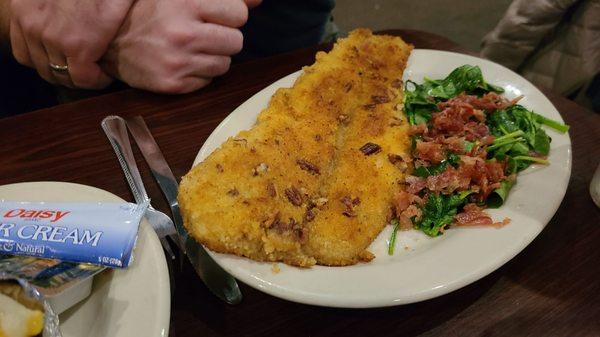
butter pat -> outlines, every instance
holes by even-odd
[[[31,256],[66,261],[88,263],[116,268],[125,268],[131,263],[140,220],[148,207],[148,203],[138,205],[130,203],[60,203],[0,201],[0,253]]]

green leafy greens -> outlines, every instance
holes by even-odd
[[[493,143],[487,147],[488,154],[488,158],[495,158],[499,160],[508,159],[508,173],[516,173],[525,169],[532,163],[548,164],[549,162],[543,158],[549,154],[551,138],[547,134],[541,126],[541,121],[545,124],[557,129],[560,132],[568,130],[568,126],[541,116],[531,111],[520,105],[516,104],[505,109],[496,111],[488,115],[486,122],[492,134],[496,137]]]
[[[463,92],[474,95],[481,95],[491,91],[498,93],[505,92],[502,88],[495,86],[484,81],[483,76],[479,67],[470,65],[464,65],[455,69],[445,79],[434,80],[426,78],[423,84],[419,85],[411,81],[407,81],[405,87],[405,100],[404,109],[410,124],[414,125],[428,122],[431,118],[431,114],[437,110],[437,103],[454,97]]]
[[[427,201],[422,210],[422,218],[416,223],[416,227],[425,233],[430,236],[437,236],[441,234],[442,229],[453,221],[454,217],[462,206],[466,203],[467,196],[474,192],[470,191],[463,191],[451,195],[437,194],[430,193]]]
[[[493,111],[486,111],[486,124],[495,138],[492,144],[487,146],[487,160],[507,160],[507,165],[505,174],[510,177],[500,182],[501,186],[492,192],[485,201],[486,207],[500,207],[506,200],[510,190],[515,183],[514,174],[525,169],[533,163],[549,164],[545,157],[549,154],[551,139],[541,125],[546,125],[562,133],[569,131],[569,126],[547,118],[527,109],[520,105],[516,104],[504,109]],[[432,114],[439,111],[438,104],[463,93],[480,97],[488,92],[503,93],[503,88],[485,82],[479,66],[464,65],[454,69],[445,79],[433,79],[425,78],[421,85],[411,81],[406,81],[404,110],[410,125],[426,124],[431,120]],[[413,225],[431,237],[440,235],[445,227],[453,222],[455,217],[464,207],[473,191],[461,191],[448,195],[428,192],[426,203],[421,207],[422,217]],[[424,178],[442,173],[450,166],[458,167],[460,160],[458,155],[448,152],[445,160],[435,165],[414,167],[413,175]],[[388,248],[388,254],[393,255],[399,223],[397,218],[391,222],[394,227]],[[477,141],[464,141],[466,153],[482,145]],[[421,136],[412,136],[412,150],[414,151],[416,142]]]
[[[388,255],[393,255],[395,247],[395,243],[398,229],[399,227],[399,223],[398,219],[393,219],[391,223],[392,226],[393,224],[393,230],[389,241],[388,250]]]

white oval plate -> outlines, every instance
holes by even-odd
[[[387,244],[392,230],[388,225],[369,248],[377,257],[369,263],[345,267],[330,267],[316,266],[309,269],[303,269],[280,264],[281,272],[272,273],[272,263],[262,263],[239,257],[211,252],[218,263],[238,279],[251,286],[274,296],[297,302],[322,306],[359,308],[389,306],[421,301],[442,295],[467,285],[487,275],[511,259],[528,245],[541,231],[557,210],[566,192],[571,170],[571,146],[569,136],[546,129],[552,138],[550,159],[551,165],[532,167],[520,174],[507,202],[502,208],[489,211],[493,218],[499,220],[509,217],[512,223],[502,228],[457,228],[448,230],[439,238],[430,238],[417,231],[399,232],[395,256],[387,255]],[[459,65],[468,64],[480,66],[486,81],[504,88],[508,99],[524,94],[521,104],[545,116],[562,121],[560,114],[546,97],[533,85],[519,75],[500,65],[480,58],[449,52],[417,49],[413,51],[404,75],[404,80],[409,79],[421,83],[424,76],[431,78],[443,78]],[[266,107],[272,95],[278,88],[291,87],[301,72],[297,71],[281,79],[262,90],[237,108],[215,129],[200,150],[193,165],[200,162],[228,138],[253,125],[259,112]]]
[[[60,328],[64,337],[78,336],[101,337],[107,336],[118,337],[143,336],[162,337],[168,336],[170,316],[170,281],[164,253],[157,236],[148,223],[144,219],[140,227],[132,265],[124,270],[107,270],[94,278],[91,296],[60,315]],[[0,199],[19,201],[86,202],[104,201],[111,202],[123,202],[123,200],[112,193],[92,187],[78,184],[55,182],[33,182],[0,186]]]

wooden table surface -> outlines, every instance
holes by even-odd
[[[600,158],[600,116],[570,101],[548,91],[544,91],[571,127],[573,169],[567,193],[559,210],[544,230],[526,249],[505,265],[479,281],[447,295],[420,303],[389,308],[352,310],[315,307],[293,303],[267,295],[242,284],[244,303],[234,307],[223,304],[211,295],[187,264],[176,276],[170,331],[170,336],[304,336],[357,335],[440,336],[600,336],[600,211],[593,203],[588,192],[588,186]],[[128,200],[133,200],[118,163],[100,127],[100,121],[109,113],[124,116],[143,115],[177,177],[186,173],[200,147],[219,122],[241,103],[272,82],[314,61],[316,47],[271,58],[235,65],[227,75],[214,81],[208,88],[186,96],[164,96],[129,90],[0,120],[0,159],[0,184],[45,180],[74,182],[94,186],[114,193]],[[465,52],[463,48],[442,37],[423,32],[403,30],[395,31],[417,47]],[[157,208],[168,211],[163,198],[136,149],[136,154],[149,193]]]

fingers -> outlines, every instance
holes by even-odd
[[[193,76],[188,76],[181,79],[173,80],[164,80],[154,86],[146,82],[138,86],[133,86],[143,89],[159,93],[168,94],[183,94],[191,92],[199,89],[206,86],[211,82],[210,78],[197,77]]]
[[[102,89],[112,82],[111,78],[103,72],[98,64],[90,60],[83,62],[78,58],[64,55],[68,45],[66,41],[55,38],[51,34],[44,37],[44,44],[50,62],[56,65],[68,65],[68,72],[53,72],[54,76],[58,83],[70,87],[75,87],[85,89]]]
[[[48,60],[48,68],[50,64],[62,66],[67,65],[68,67],[67,59],[59,52],[55,49],[49,46],[45,46],[45,50],[47,54]],[[70,78],[68,70],[64,72],[54,71],[51,70],[53,76],[57,83],[69,87],[74,87],[74,85]]]
[[[227,56],[215,55],[200,54],[193,56],[191,67],[192,71],[189,73],[194,76],[209,78],[216,77],[225,74],[229,69],[231,61],[231,58]]]
[[[240,27],[246,23],[248,16],[248,6],[241,0],[196,0],[198,6],[197,8],[201,19],[208,22],[235,28]]]
[[[109,76],[107,75],[97,63],[91,62],[81,62],[73,58],[67,57],[70,78],[75,87],[86,89],[102,89],[109,85],[114,80]]]
[[[33,67],[33,64],[31,60],[25,39],[20,26],[14,19],[10,23],[10,35],[11,47],[13,55],[17,61],[21,64],[29,67]]]
[[[35,68],[40,76],[41,77],[48,82],[55,84],[57,82],[51,69],[49,65],[49,60],[46,51],[44,47],[39,40],[29,36],[26,40],[27,47],[29,52],[32,63]]]
[[[195,77],[187,77],[182,80],[181,87],[176,90],[167,93],[182,94],[192,92],[208,85],[212,80],[211,78]]]
[[[111,78],[103,72],[98,64],[89,61],[84,63],[71,59],[69,60],[48,40],[44,46],[41,40],[33,32],[26,37],[23,33],[20,26],[16,21],[12,21],[10,33],[12,51],[15,58],[19,63],[36,69],[41,78],[49,82],[55,84],[61,84],[70,87],[76,87],[88,89],[100,89],[105,87],[112,82]],[[68,65],[68,72],[63,72],[53,71],[50,67],[50,63],[57,65]]]
[[[237,29],[231,28],[219,25],[207,23],[203,23],[195,27],[194,36],[197,37],[190,40],[193,50],[196,51],[216,55],[234,55],[241,51],[243,44],[243,34]]]

